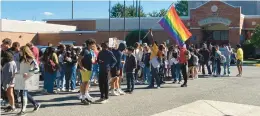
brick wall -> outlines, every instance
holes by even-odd
[[[240,7],[236,8],[235,8],[224,3],[219,1],[211,1],[196,9],[191,9],[191,27],[199,27],[198,22],[199,21],[205,18],[207,18],[213,16],[213,13],[211,12],[211,8],[214,4],[215,5],[218,7],[217,13],[219,18],[220,17],[226,18],[232,21],[230,25],[230,27],[239,27],[240,25],[240,19],[241,9]]]
[[[96,30],[96,21],[94,20],[71,20],[69,21],[47,21],[47,23],[57,24],[66,25],[77,26],[77,30],[92,31]]]
[[[243,26],[245,28],[255,28],[256,25],[252,25],[252,23],[253,21],[257,23],[255,24],[260,24],[260,18],[251,18],[249,19],[245,18]]]
[[[13,42],[19,42],[21,46],[25,45],[30,42],[32,42],[36,44],[37,42],[37,34],[33,33],[23,33],[7,32],[0,32],[0,39],[1,41],[6,38],[10,38],[12,41]]]
[[[81,45],[86,39],[91,38],[95,39],[97,43],[101,43],[108,40],[109,37],[117,37],[119,39],[123,40],[124,38],[124,32],[122,31],[114,31],[110,33],[110,36],[108,31],[100,31],[96,33],[92,33],[84,34],[80,35],[76,33],[39,33],[38,36],[38,40],[37,44],[40,45],[47,45],[48,42],[50,42],[55,45],[58,45],[60,41],[75,41],[76,43],[76,45]],[[170,43],[173,44],[176,42],[171,38],[170,37],[166,32],[162,31],[153,31],[154,39],[160,43],[167,41],[165,40],[170,40]],[[125,37],[128,33],[129,32],[125,32]]]

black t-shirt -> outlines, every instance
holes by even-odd
[[[91,71],[92,67],[92,56],[91,52],[87,49],[86,48],[84,49],[83,50],[80,54],[83,58],[81,61],[84,68],[90,71]]]
[[[114,68],[116,68],[116,70],[119,70],[120,69],[120,65],[122,56],[123,55],[121,51],[114,49],[113,48],[112,52],[115,57],[117,61],[117,62]]]

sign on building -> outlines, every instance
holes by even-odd
[[[225,25],[228,26],[231,24],[231,20],[227,19],[228,18],[216,17],[211,17],[203,19],[198,22],[199,26],[202,26],[210,24],[220,24],[218,23],[223,24]]]

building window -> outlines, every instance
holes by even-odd
[[[226,31],[221,31],[223,30],[219,31],[213,31],[213,39],[216,40],[228,40],[228,31],[224,30]]]

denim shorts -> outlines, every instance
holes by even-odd
[[[242,66],[243,64],[244,63],[240,60],[237,60],[237,66]]]

